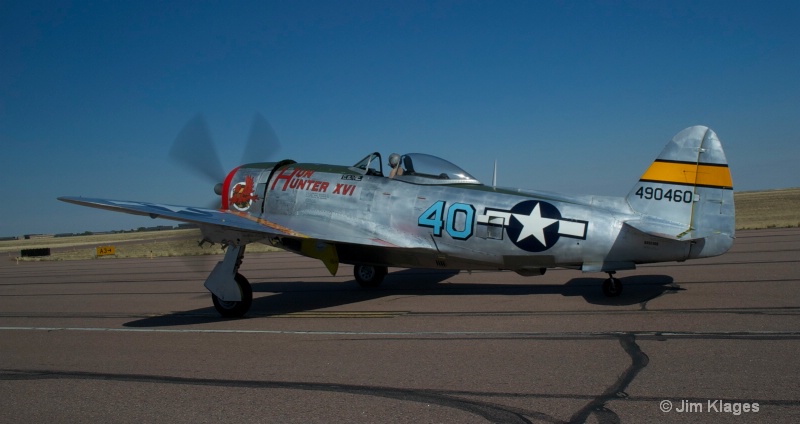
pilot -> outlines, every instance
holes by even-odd
[[[396,176],[403,175],[403,170],[400,164],[401,160],[401,156],[396,153],[392,153],[389,157],[388,161],[391,168],[392,168],[388,178],[393,178]]]

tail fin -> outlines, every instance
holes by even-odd
[[[696,240],[701,246],[693,247],[691,257],[701,257],[718,255],[728,250],[735,232],[735,214],[732,179],[728,165],[720,140],[712,130],[704,126],[694,126],[681,131],[671,140],[626,197],[630,207],[642,217],[626,223],[631,226],[647,233],[677,240]]]

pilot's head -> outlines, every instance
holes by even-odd
[[[399,164],[401,159],[400,155],[396,153],[392,153],[389,157],[389,165],[393,168],[397,167]]]

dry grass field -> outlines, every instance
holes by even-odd
[[[800,188],[735,193],[736,219],[736,229],[752,229],[775,228],[800,227]]]
[[[164,231],[110,234],[24,240],[0,241],[0,255],[4,255],[13,260],[19,260],[20,250],[25,249],[46,247],[51,248],[51,256],[42,258],[25,258],[25,260],[69,260],[92,259],[104,260],[114,258],[204,255],[223,254],[219,245],[211,246],[207,244],[202,247],[198,246],[198,242],[201,238],[199,230],[172,230]],[[750,229],[800,227],[800,188],[735,193],[736,215],[736,229]],[[117,253],[113,256],[96,257],[97,246],[114,246]],[[248,246],[248,252],[260,252],[276,250],[272,247],[256,243]]]
[[[51,248],[51,256],[39,258],[25,258],[24,260],[71,260],[94,259],[104,260],[115,258],[139,258],[171,256],[212,255],[224,253],[220,245],[211,246],[207,244],[201,247],[197,242],[202,238],[198,229],[175,230],[95,235],[8,241],[0,241],[0,255],[5,255],[12,259],[22,260],[19,256],[22,249],[43,248]],[[115,246],[116,255],[96,257],[96,248],[100,246]],[[270,246],[256,243],[248,246],[248,252],[261,252],[279,250]]]

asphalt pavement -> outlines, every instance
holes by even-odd
[[[379,289],[361,289],[352,278],[352,267],[342,265],[337,276],[331,276],[319,261],[281,252],[246,255],[241,271],[253,284],[254,303],[245,319],[222,319],[216,313],[202,282],[219,257],[30,262],[0,261],[0,422],[328,423],[333,422],[425,423],[628,422],[800,422],[800,229],[740,231],[732,250],[723,256],[703,260],[642,266],[634,271],[617,273],[625,286],[621,297],[605,298],[600,287],[606,275],[554,269],[539,277],[523,277],[510,272],[463,272],[393,269]]]

